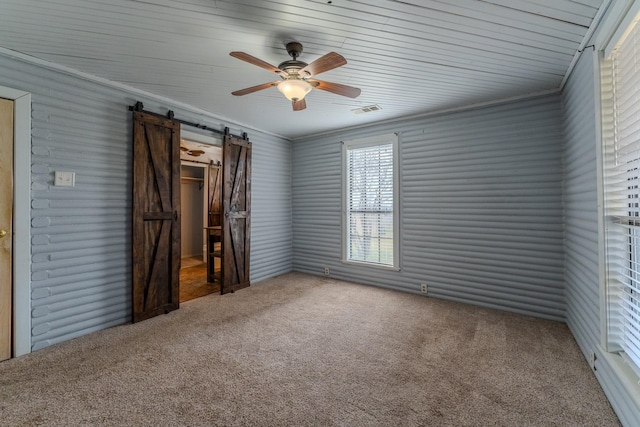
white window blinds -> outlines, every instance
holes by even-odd
[[[640,170],[640,33],[637,25],[603,65],[603,125],[605,160],[605,206],[607,218],[606,236],[607,242],[607,293],[609,301],[609,344],[611,350],[619,349],[632,368],[640,374],[640,190],[639,186]]]
[[[347,146],[346,151],[346,248],[346,260],[370,263],[388,266],[395,266],[394,244],[394,144],[390,142],[366,146]]]

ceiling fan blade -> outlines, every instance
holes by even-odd
[[[281,82],[279,81],[275,82],[272,82],[250,87],[232,92],[232,95],[239,96],[245,95],[248,94],[262,90],[278,85]]]
[[[303,98],[302,100],[294,101],[292,101],[293,111],[300,111],[306,109],[306,102]]]
[[[308,80],[309,83],[317,89],[352,98],[356,98],[361,94],[361,90],[358,88],[346,85],[335,83],[318,80]]]
[[[346,59],[341,55],[334,52],[330,52],[307,65],[297,73],[304,78],[322,73],[341,66],[347,63]]]
[[[242,52],[235,51],[230,53],[231,56],[270,71],[286,77],[288,73],[264,61],[246,53]]]

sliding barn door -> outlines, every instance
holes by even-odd
[[[223,185],[222,195],[224,216],[223,221],[223,236],[222,243],[223,249],[221,294],[228,293],[249,286],[250,282],[249,272],[250,268],[250,222],[251,164],[251,145],[249,141],[236,138],[226,135],[223,144]]]
[[[134,112],[133,201],[133,291],[132,300],[133,322],[139,321],[177,309],[179,305],[180,231],[180,189],[179,124],[171,120],[139,112]]]

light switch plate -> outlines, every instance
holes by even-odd
[[[64,186],[71,187],[75,186],[75,173],[71,172],[55,171],[54,176],[54,186]]]

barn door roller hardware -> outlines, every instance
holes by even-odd
[[[134,105],[128,107],[129,111],[143,112],[143,113],[159,117],[167,118],[176,122],[221,135],[228,135],[239,139],[248,140],[247,132],[243,132],[241,136],[230,134],[229,127],[225,127],[224,131],[196,123],[178,119],[174,118],[174,112],[170,110],[164,115],[147,111],[144,110],[144,106],[141,101],[137,101]]]

